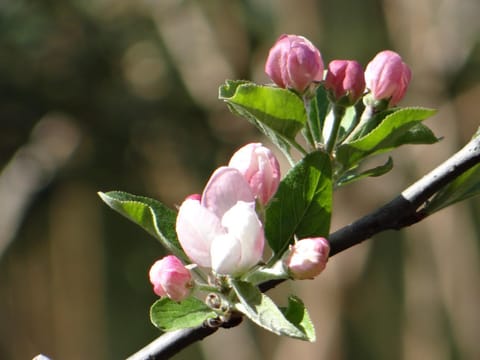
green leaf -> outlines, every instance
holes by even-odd
[[[318,144],[323,142],[322,135],[322,131],[325,123],[325,119],[328,113],[330,103],[328,99],[326,90],[323,86],[319,86],[316,91],[315,96],[310,103],[310,108],[308,116],[308,119],[313,139]]]
[[[175,228],[176,218],[176,213],[172,210],[166,207],[158,201],[150,198],[130,194],[125,192],[115,191],[105,193],[101,192],[98,193],[102,200],[113,209],[132,221],[139,225],[156,238],[172,253],[187,262],[191,262],[185,254],[178,241]]]
[[[194,297],[190,297],[180,302],[176,302],[166,297],[164,297],[156,301],[150,308],[150,320],[156,327],[163,331],[171,331],[186,328],[195,327],[201,325],[206,320],[210,318],[214,318],[218,315],[204,303],[200,300]]]
[[[341,121],[336,143],[340,144],[347,136],[353,129],[355,125],[359,122],[359,113],[357,112],[357,108],[353,106],[349,106],[351,107],[347,107],[344,116]]]
[[[233,112],[246,118],[257,126],[267,136],[272,137],[272,131],[276,138],[285,138],[294,141],[297,134],[304,126],[306,122],[306,114],[303,102],[296,94],[288,90],[270,86],[261,86],[250,82],[240,81],[228,81],[219,88],[219,98],[228,103]]]
[[[280,308],[280,309],[286,318],[306,335],[309,342],[314,342],[316,338],[314,326],[306,309],[302,301],[298,297],[294,296],[290,296],[288,300],[288,304],[287,308]]]
[[[300,238],[319,236],[327,236],[329,232],[332,206],[332,179],[330,157],[320,150],[309,154],[295,165],[287,174],[280,184],[277,192],[266,209],[265,218],[265,232],[267,240],[275,255],[272,261],[277,260],[293,241],[295,235]]]
[[[338,187],[354,182],[366,177],[377,177],[383,175],[388,172],[393,168],[393,161],[391,157],[389,157],[386,163],[382,165],[369,169],[359,173],[357,173],[355,169],[346,173],[336,182],[335,186]]]
[[[240,281],[232,281],[233,288],[240,302],[235,305],[237,309],[255,323],[260,326],[278,335],[283,335],[304,340],[313,341],[311,330],[306,321],[301,321],[299,311],[298,304],[289,304],[290,311],[286,311],[289,315],[297,324],[290,322],[272,300],[253,285],[249,283]]]
[[[480,194],[480,163],[465,172],[438,192],[425,207],[425,211],[427,214],[431,214],[453,204],[467,199]]]
[[[387,116],[393,113],[399,109],[393,108],[389,108],[382,111],[377,112],[366,121],[362,121],[358,125],[358,129],[355,129],[355,135],[349,140],[352,141],[356,140],[365,136],[378,126]],[[364,112],[369,110],[364,108]],[[364,115],[363,112],[360,116]]]
[[[430,144],[439,141],[428,128],[420,123],[422,121],[433,115],[435,111],[431,109],[419,108],[402,108],[386,116],[378,126],[366,135],[349,143],[345,143],[338,147],[336,154],[336,158],[342,165],[346,171],[356,166],[362,160],[368,156],[385,152],[405,144]]]

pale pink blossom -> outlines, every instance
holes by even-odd
[[[160,297],[167,296],[175,301],[180,301],[188,296],[192,287],[192,277],[190,272],[177,257],[170,255],[155,262],[150,269],[149,274],[150,283],[152,283],[154,292]]]
[[[309,40],[302,36],[284,34],[278,38],[276,42],[270,50],[265,66],[265,73],[280,87],[293,89],[302,94],[310,84],[315,81],[321,81],[323,77],[324,64],[320,52]]]
[[[370,62],[367,66],[365,72],[365,76],[366,86],[370,91],[375,100],[389,99],[389,105],[394,106],[403,98],[405,94],[411,79],[411,71],[407,64],[405,64],[399,54],[389,50],[385,50],[378,53]]]
[[[313,238],[307,238],[297,241],[290,249],[290,251],[285,260],[285,264],[293,278],[298,279],[312,279],[321,273],[326,266],[330,249],[329,243],[327,239],[320,237]]]
[[[329,63],[325,81],[325,88],[329,91],[335,102],[344,103],[347,105],[353,105],[362,97],[365,87],[364,73],[362,67],[357,61],[351,60],[334,60]]]
[[[263,227],[255,211],[255,198],[248,183],[243,176],[237,169],[230,167],[220,167],[213,173],[204,190],[200,200],[193,198],[187,198],[180,206],[176,224],[176,229],[179,241],[188,257],[199,266],[211,268],[214,272],[220,274],[239,275],[258,263],[263,253],[264,241]]]
[[[268,203],[277,190],[280,182],[280,167],[277,159],[271,151],[260,143],[251,143],[244,146],[234,153],[229,163],[229,167],[238,169],[250,186],[255,197],[264,205]]]

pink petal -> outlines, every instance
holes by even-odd
[[[250,187],[248,183],[240,172],[236,169],[229,167],[220,167],[211,176],[204,190],[202,197],[202,205],[215,214],[219,218],[239,201],[250,202],[254,202],[255,200]]]
[[[226,232],[221,225],[220,220],[217,216],[201,205],[197,200],[188,199],[184,201],[180,207],[176,222],[176,229],[179,241],[188,257],[195,263],[201,266],[207,267],[211,267],[210,248],[212,240],[217,236]]]

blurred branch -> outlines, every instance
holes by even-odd
[[[422,206],[436,193],[466,171],[480,162],[480,137],[478,133],[466,146],[432,171],[406,189],[398,196],[388,203],[369,214],[331,234],[329,238],[331,249],[330,257],[337,254],[372,237],[372,236],[387,230],[398,230],[416,223],[426,218],[429,215],[422,210]],[[127,360],[143,360],[166,359],[178,352],[185,347],[214,333],[217,329],[201,326],[196,328],[184,329],[164,334],[132,356]],[[261,291],[266,291],[274,287],[284,280],[266,282],[260,285]],[[228,328],[238,325],[226,322],[222,327]]]
[[[0,258],[9,243],[13,240],[27,207],[35,194],[47,185],[57,172],[61,168],[67,163],[80,141],[80,131],[66,115],[52,112],[41,119],[32,131],[30,140],[17,151],[9,162],[0,173]]]

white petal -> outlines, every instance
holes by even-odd
[[[254,202],[254,196],[249,185],[241,173],[236,169],[229,167],[220,167],[213,173],[204,190],[202,197],[202,205],[204,206],[221,218],[225,212],[235,205],[239,201],[250,202]]]
[[[211,248],[211,256],[212,268],[216,273],[221,274],[235,274],[238,269],[238,264],[240,260],[241,256],[241,246],[239,241],[234,236],[227,234],[218,236],[213,240]]]
[[[248,203],[240,201],[228,211],[225,214],[222,219],[222,224],[227,230],[228,234],[238,239],[241,245],[241,251],[240,260],[237,266],[237,271],[245,271],[258,263],[262,255],[264,246],[264,237],[262,225],[255,211],[255,203]]]
[[[219,235],[226,233],[221,224],[220,219],[207,209],[201,205],[199,201],[188,199],[184,201],[180,207],[176,222],[176,229],[179,241],[188,257],[195,263],[201,266],[207,267],[211,267],[210,248],[212,240]]]

